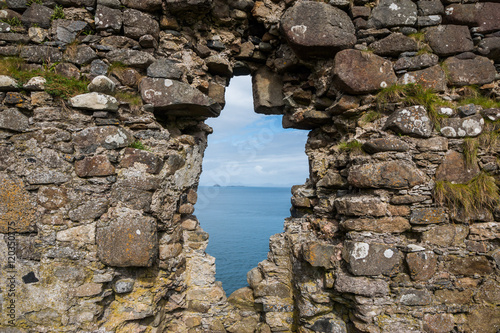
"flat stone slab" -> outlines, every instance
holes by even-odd
[[[17,132],[22,132],[26,130],[29,126],[29,119],[22,113],[16,108],[10,108],[0,112],[0,129],[5,129]]]
[[[436,171],[436,181],[448,181],[454,183],[459,183],[463,184],[466,183],[475,177],[480,171],[478,164],[471,166],[466,165],[464,154],[460,153],[453,150],[449,150],[446,154],[442,162],[439,166]]]
[[[357,275],[371,276],[383,274],[384,275],[391,275],[397,273],[400,267],[402,254],[397,248],[386,244],[378,243],[372,243],[345,241],[345,247],[344,258],[348,263],[348,265],[352,274]]]
[[[147,104],[151,104],[156,110],[161,111],[168,115],[185,116],[193,116],[216,117],[220,114],[221,106],[213,100],[198,90],[185,83],[168,79],[156,78],[144,78],[141,82],[139,87],[143,101]]]
[[[437,92],[445,92],[447,85],[447,79],[445,73],[439,65],[436,65],[422,70],[411,72],[406,73],[398,80],[398,84],[417,84],[429,89],[432,89]]]
[[[373,8],[370,20],[377,28],[400,26],[412,26],[416,24],[417,20],[417,5],[413,2],[409,0],[381,0],[377,6]]]
[[[459,25],[442,25],[434,27],[429,27],[425,34],[425,37],[431,48],[438,56],[448,56],[473,50],[474,45],[468,27]]]
[[[383,280],[377,280],[361,277],[356,277],[350,276],[346,274],[338,274],[335,283],[334,287],[336,291],[343,293],[351,293],[368,297],[378,297],[387,295],[389,292],[389,286],[387,282]]]
[[[343,11],[326,3],[309,1],[311,2],[298,2],[293,6],[285,11],[281,19],[281,28],[287,41],[299,57],[331,56],[335,53],[343,49],[350,48],[356,43],[355,29],[348,15]]]
[[[463,137],[473,137],[478,136],[482,132],[484,125],[484,119],[479,115],[469,116],[471,117],[461,118],[446,118],[442,120],[441,134],[445,136],[450,138]]]
[[[392,56],[396,57],[400,54],[404,52],[412,52],[418,50],[418,46],[415,40],[400,33],[394,33],[390,35],[373,43],[369,46],[375,54],[383,56]]]
[[[126,147],[135,141],[132,134],[124,128],[112,126],[100,126],[98,127],[90,127],[73,134],[73,139],[75,146],[87,152],[93,152],[100,146],[109,149],[114,149]]]
[[[393,130],[397,133],[418,137],[426,138],[431,136],[433,127],[426,109],[422,106],[417,105],[400,109],[395,111],[389,116],[384,126],[384,129],[389,129]]]
[[[390,61],[371,53],[352,49],[340,51],[335,57],[334,64],[335,83],[344,91],[351,94],[363,94],[377,91],[396,83],[397,79]]]
[[[117,99],[112,96],[96,92],[90,92],[92,93],[83,94],[72,97],[70,100],[71,105],[75,108],[80,109],[99,111],[117,111],[119,106]]]
[[[373,163],[352,166],[349,171],[348,182],[353,186],[360,188],[384,188],[401,189],[408,188],[425,183],[428,179],[423,172],[407,161],[387,161],[389,162]]]
[[[364,151],[368,152],[368,153],[372,154],[380,152],[391,151],[404,152],[409,149],[409,145],[403,141],[394,137],[386,137],[382,138],[378,138],[370,140],[364,143],[362,147]]]

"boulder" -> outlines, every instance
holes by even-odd
[[[344,91],[351,94],[363,94],[377,91],[396,83],[397,79],[392,67],[391,61],[370,53],[352,49],[340,51],[335,57],[334,64],[335,83]]]
[[[21,51],[20,57],[25,59],[26,61],[41,64],[49,64],[59,62],[62,60],[62,52],[58,48],[49,46],[24,46]]]
[[[389,129],[393,130],[397,133],[426,138],[431,136],[433,128],[433,126],[426,110],[423,106],[418,105],[399,109],[392,113],[388,118],[384,126],[384,129]]]
[[[221,106],[210,98],[198,90],[185,83],[168,79],[154,78],[144,78],[141,82],[139,87],[143,101],[147,104],[151,104],[156,110],[164,112],[169,115],[186,116],[216,117],[220,114]]]
[[[36,77],[32,77],[28,82],[23,85],[23,88],[30,91],[41,91],[45,90],[46,79],[44,77],[38,76],[34,76]]]
[[[355,29],[348,15],[343,11],[326,3],[309,1],[307,2],[298,2],[293,6],[286,10],[281,19],[281,28],[286,39],[296,54],[300,57],[330,57],[335,53],[341,50],[353,47],[356,42]]]
[[[418,46],[415,40],[400,33],[394,33],[386,37],[373,43],[369,46],[375,54],[382,56],[391,56],[396,57],[400,54],[404,52],[412,52],[418,50]]]
[[[470,117],[462,118],[446,118],[442,119],[441,124],[441,134],[447,137],[452,138],[469,137],[473,137],[477,136],[482,133],[483,128],[484,124],[484,120],[481,115],[475,115]]]
[[[500,16],[500,3],[494,2],[486,2],[482,3],[469,4],[467,3],[459,4],[453,4],[446,7],[445,12],[445,21],[456,24],[466,25],[470,27],[474,27],[477,32],[482,33],[487,33],[496,31],[500,29],[500,23],[498,19]]]
[[[114,149],[126,147],[135,141],[132,134],[124,128],[112,126],[101,126],[97,127],[89,127],[73,134],[73,141],[76,147],[87,153],[95,152],[96,148],[100,146],[109,149]]]
[[[137,10],[133,9],[128,9],[123,12],[123,20],[124,32],[125,36],[130,38],[137,39],[145,35],[152,35],[156,40],[159,36],[159,23],[154,18],[147,14]]]
[[[252,77],[252,88],[254,109],[256,113],[267,114],[282,114],[284,108],[283,83],[280,75],[276,74],[267,67],[260,67]]]
[[[18,90],[19,86],[18,82],[13,78],[9,76],[4,75],[0,75],[0,91],[7,91]]]
[[[73,50],[67,50],[64,55],[64,59],[75,64],[80,65],[84,65],[88,64],[94,60],[98,58],[96,53],[93,48],[87,45],[79,45]]]
[[[53,22],[53,30],[55,30],[56,40],[65,43],[70,43],[74,41],[78,35],[82,33],[86,29],[88,28],[88,23],[84,21],[68,20],[58,19]]]
[[[123,22],[123,15],[120,9],[116,9],[100,5],[97,5],[95,16],[95,22],[97,31],[109,31],[119,33],[121,29]]]
[[[400,26],[414,26],[417,21],[417,5],[410,0],[381,0],[376,7],[373,8],[370,20],[376,27],[381,28]]]
[[[91,92],[95,92],[105,94],[111,94],[114,92],[116,85],[112,80],[107,77],[103,75],[99,75],[94,78],[88,86],[88,90]]]
[[[481,40],[478,45],[478,53],[479,53],[484,56],[495,61],[496,62],[500,62],[500,37],[489,37]]]
[[[123,159],[120,162],[120,166],[126,168],[131,167],[138,163],[146,165],[146,172],[153,174],[158,174],[163,166],[163,163],[160,157],[151,152],[143,150],[131,148],[126,148],[125,150]]]
[[[401,263],[402,254],[396,247],[380,243],[368,243],[362,242],[346,241],[345,244],[344,258],[348,264],[350,270],[352,274],[357,275],[373,276],[382,274],[387,275],[392,275],[398,273]]]
[[[391,161],[376,163],[371,163],[360,165],[355,165],[350,168],[348,178],[348,182],[353,186],[360,188],[382,188],[401,189],[410,188],[417,185],[424,184],[427,180],[427,178],[422,171],[421,171],[412,164],[406,161],[399,160],[397,161]]]
[[[105,265],[120,267],[148,267],[152,266],[158,254],[158,243],[156,231],[156,222],[154,218],[142,215],[141,211],[132,210],[124,207],[118,206],[109,209],[106,217],[100,220],[96,231],[97,253],[99,258]]]
[[[26,26],[31,27],[32,25],[36,25],[42,28],[50,28],[51,24],[51,17],[55,11],[52,9],[37,3],[32,3],[24,12],[21,18],[21,22]]]
[[[494,81],[496,72],[495,66],[491,60],[485,57],[479,56],[475,56],[475,57],[463,59],[458,57],[450,57],[444,61],[443,65],[447,73],[449,84],[454,86],[477,85],[483,85]]]
[[[436,171],[436,181],[448,181],[453,183],[464,184],[474,178],[480,171],[479,167],[476,162],[476,164],[472,166],[467,166],[463,154],[452,150],[449,150],[446,154],[444,160],[439,166]]]
[[[435,27],[429,27],[425,34],[425,37],[431,48],[438,56],[448,56],[473,50],[474,45],[469,30],[466,26],[452,25],[440,25]]]
[[[441,1],[439,0],[419,0],[417,3],[418,10],[418,14],[421,15],[439,15],[444,14],[444,7]]]
[[[406,73],[398,79],[398,84],[404,85],[405,84],[417,84],[429,89],[431,89],[437,92],[445,92],[447,85],[447,79],[445,73],[439,65],[436,65],[422,70],[411,72]]]
[[[82,94],[71,98],[70,101],[72,107],[79,109],[98,111],[117,111],[119,105],[117,100],[112,96],[96,92],[92,92],[90,93]]]
[[[222,76],[231,77],[233,74],[233,70],[231,65],[229,61],[225,58],[219,55],[212,55],[205,59],[205,62],[208,68],[209,72],[213,74]]]

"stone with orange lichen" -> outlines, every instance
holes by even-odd
[[[22,181],[14,178],[4,173],[0,173],[0,202],[2,203],[0,206],[0,233],[23,232],[30,232],[35,231],[36,213],[34,205],[29,194],[24,188]]]

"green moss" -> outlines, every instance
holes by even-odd
[[[353,141],[345,142],[340,142],[338,146],[339,150],[348,152],[357,153],[363,153],[362,147],[362,143],[356,140],[351,140]]]
[[[122,70],[126,68],[128,68],[128,66],[121,62],[113,62],[108,68],[108,73],[110,73],[115,70]]]
[[[138,106],[142,105],[142,99],[140,95],[136,93],[122,91],[116,93],[115,96],[119,101],[123,101],[133,106]]]
[[[499,190],[494,177],[482,172],[465,184],[456,184],[446,181],[437,181],[434,190],[434,197],[437,204],[448,206],[451,211],[456,212],[463,210],[465,217],[486,209],[492,210],[496,207],[500,199]]]
[[[63,19],[65,18],[64,9],[62,6],[58,5],[57,4],[54,8],[54,11],[50,19],[52,21],[58,19]]]
[[[359,119],[360,122],[366,124],[372,122],[381,118],[382,116],[383,115],[379,112],[372,110],[370,110],[362,115]]]
[[[43,3],[43,1],[41,0],[28,0],[27,2],[27,6],[30,6],[35,3],[38,4],[42,5]]]

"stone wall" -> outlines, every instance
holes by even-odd
[[[498,172],[500,99],[500,2],[419,0],[344,1],[244,0],[38,0],[5,0],[0,15],[0,86],[2,102],[0,110],[0,212],[1,314],[0,329],[5,332],[495,332],[500,328],[500,276]],[[203,120],[218,116],[224,105],[224,90],[233,75],[252,75],[255,112],[283,115],[283,126],[311,131],[305,148],[311,171],[306,184],[293,187],[291,217],[285,220],[283,233],[271,237],[269,257],[248,273],[248,286],[227,296],[215,277],[215,260],[204,252],[209,238],[193,214],[203,155],[211,129]]]

